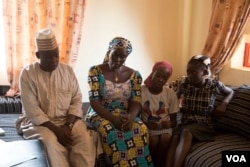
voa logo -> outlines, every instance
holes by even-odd
[[[250,167],[250,151],[222,151],[222,167]]]
[[[247,162],[246,159],[244,155],[226,155],[227,162]]]

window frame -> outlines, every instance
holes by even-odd
[[[250,43],[245,43],[244,54],[243,66],[246,67],[250,67]]]

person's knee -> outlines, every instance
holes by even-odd
[[[154,143],[158,143],[159,141],[159,137],[157,136],[150,136],[149,138],[150,142]]]
[[[73,135],[84,135],[85,132],[87,132],[87,127],[85,123],[81,120],[77,120],[74,125],[71,132]]]
[[[177,145],[179,141],[180,137],[181,136],[174,134],[176,135],[172,135],[170,141],[170,146],[175,145]]]
[[[40,138],[43,144],[47,147],[54,147],[56,144],[57,146],[58,140],[56,136],[53,132],[48,129],[43,129],[45,130],[40,131]]]
[[[181,134],[181,138],[186,138],[184,139],[192,140],[192,134],[189,129],[183,129]]]
[[[88,142],[93,140],[91,134],[91,130],[89,130],[83,121],[79,120],[74,124],[73,130],[72,128],[71,135],[73,136],[71,136],[74,141],[75,145],[77,143],[81,143]]]
[[[168,146],[171,140],[171,135],[169,134],[163,134],[162,136],[161,134],[160,143],[160,144],[162,147],[163,148],[169,147]]]
[[[159,141],[159,137],[157,136],[150,136],[149,139],[149,144],[150,148],[156,149],[156,148],[158,145]]]

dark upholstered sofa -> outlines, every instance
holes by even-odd
[[[250,87],[246,86],[242,86],[240,87],[234,88],[235,93],[232,101],[228,104],[227,109],[225,114],[222,118],[214,120],[215,129],[217,133],[215,141],[211,142],[201,142],[195,143],[192,147],[190,152],[186,158],[185,167],[218,167],[222,166],[222,151],[250,151]],[[217,105],[223,98],[223,96],[219,95],[216,100]]]
[[[226,113],[222,118],[214,120],[215,122],[215,128],[217,132],[216,140],[212,142],[203,142],[195,143],[192,147],[190,152],[186,158],[185,167],[220,167],[222,164],[222,151],[231,151],[235,150],[246,151],[250,151],[250,87],[246,86],[242,86],[240,87],[234,88],[235,92],[234,96],[232,100],[228,105]],[[1,139],[5,141],[10,141],[23,140],[23,138],[16,133],[15,126],[15,121],[20,113],[20,109],[15,110],[14,104],[8,104],[9,108],[13,108],[6,113],[2,110],[0,113],[0,125],[6,132],[5,136],[0,136],[0,140]],[[83,105],[82,109],[85,114],[90,104],[86,102]],[[8,100],[4,99],[5,103],[10,102],[14,103],[19,100],[17,99]],[[219,95],[216,100],[217,105],[223,98],[223,96]],[[7,107],[7,104],[3,104],[5,105],[2,109]]]
[[[20,97],[7,97],[3,95],[9,90],[9,86],[0,86],[0,128],[6,132],[0,135],[0,154],[2,158],[0,163],[0,167],[14,166],[19,167],[49,167],[49,163],[42,144],[39,140],[24,140],[24,138],[18,134],[16,128],[15,123],[22,111],[22,106]],[[89,104],[84,104],[83,102],[83,106],[82,110],[85,111],[87,110]]]

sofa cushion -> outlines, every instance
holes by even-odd
[[[15,114],[20,114],[22,110],[22,107],[21,100],[20,96],[14,97],[0,96],[0,114],[4,113]]]
[[[220,130],[233,132],[244,136],[248,138],[250,138],[250,87],[246,86],[242,86],[234,90],[235,92],[234,96],[230,103],[229,103],[227,107],[226,114],[222,117],[214,120],[215,126],[215,128]],[[217,104],[222,101],[223,97],[224,96],[219,95],[216,100]]]
[[[4,96],[9,89],[10,89],[10,85],[0,85],[0,96]]]
[[[230,133],[227,134],[223,133],[225,134],[220,134],[216,135],[215,140],[216,141],[208,142],[200,142],[196,143],[191,147],[191,151],[190,152],[186,158],[185,165],[183,166],[188,167],[218,167],[222,165],[222,158],[221,160],[222,155],[222,151],[229,151],[227,150],[236,151],[249,151],[250,149],[250,142],[248,139],[236,134]]]

